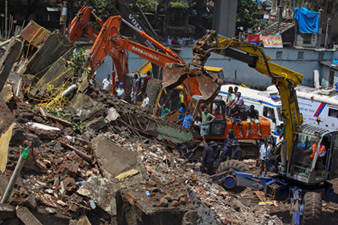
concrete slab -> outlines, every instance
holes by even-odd
[[[137,158],[134,152],[121,147],[116,144],[112,141],[104,134],[100,134],[94,139],[93,139],[91,143],[96,157],[97,157],[98,162],[104,172],[104,176],[110,178],[114,177],[123,172],[133,168],[137,168]]]
[[[20,40],[14,37],[13,37],[8,45],[6,49],[6,51],[0,60],[0,91],[1,91],[9,75],[11,70],[14,63],[18,57],[20,53],[22,48],[22,44]]]
[[[31,213],[29,209],[25,207],[20,207],[16,212],[17,215],[20,220],[26,225],[42,225],[38,219]]]

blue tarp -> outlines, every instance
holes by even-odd
[[[297,7],[293,9],[295,9],[295,11],[294,18],[297,19],[299,27],[299,32],[302,33],[318,33],[318,25],[319,21],[318,16],[318,12],[314,12],[309,10],[304,7],[303,7],[300,9]]]

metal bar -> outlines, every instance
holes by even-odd
[[[23,167],[25,163],[27,157],[29,153],[29,146],[27,146],[23,151],[20,157],[13,173],[7,186],[4,194],[1,200],[1,203],[6,203],[9,199],[11,195],[12,191],[17,179],[18,178]]]

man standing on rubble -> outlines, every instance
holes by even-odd
[[[107,76],[102,82],[103,92],[108,93],[111,91],[112,85],[112,81],[110,79],[110,74],[107,74]]]
[[[203,144],[207,144],[206,143],[205,137],[209,135],[209,133],[210,125],[215,118],[212,114],[208,112],[208,109],[205,105],[202,109],[203,111],[201,112],[202,122],[200,133],[200,136],[201,134],[203,140]]]
[[[221,161],[224,161],[231,158],[233,154],[233,144],[234,142],[238,142],[238,140],[234,133],[233,129],[230,129],[224,143],[224,147],[222,152],[221,153]]]
[[[215,156],[217,144],[213,141],[211,141],[209,145],[204,149],[203,154],[202,160],[201,171],[205,171],[210,175],[212,175],[214,171],[214,166]]]

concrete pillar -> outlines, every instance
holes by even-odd
[[[277,10],[277,0],[272,0],[272,8],[270,14],[275,14]]]
[[[223,35],[231,38],[235,36],[236,24],[236,23],[237,1],[229,0],[216,0],[215,3],[213,21],[213,30],[216,30],[216,32]]]
[[[317,40],[316,48],[320,48],[322,36],[322,16],[323,18],[322,14],[324,10],[322,9],[320,9],[319,12],[319,22],[318,27],[319,25],[318,29]]]
[[[13,37],[8,45],[4,54],[1,58],[0,61],[0,93],[9,75],[13,65],[15,62],[21,50],[22,45],[20,40],[14,37]]]
[[[276,31],[277,33],[280,32],[280,25],[282,21],[282,16],[283,18],[282,13],[283,13],[282,6],[280,5],[278,6],[277,15],[277,19],[278,23],[277,27],[277,31]]]

